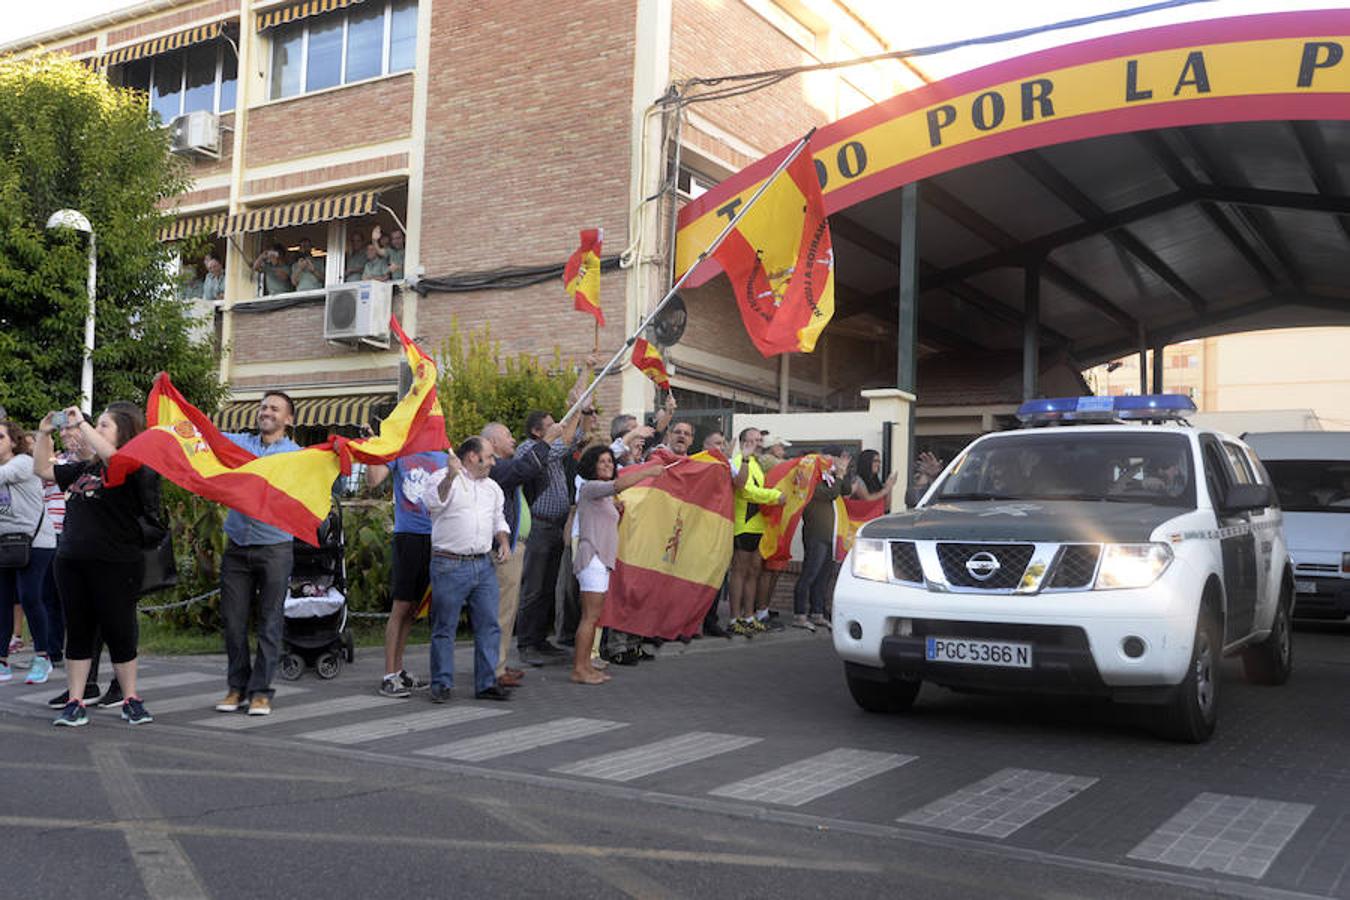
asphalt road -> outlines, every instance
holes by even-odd
[[[742,897],[853,896],[977,897],[1350,896],[1350,626],[1300,627],[1295,676],[1284,688],[1248,687],[1234,664],[1226,667],[1219,733],[1201,748],[1156,739],[1134,712],[1107,705],[970,697],[926,687],[912,715],[874,717],[851,704],[827,637],[791,631],[745,641],[667,645],[660,659],[622,670],[605,687],[576,687],[555,667],[532,670],[512,703],[393,701],[373,696],[381,667],[371,651],[329,683],[308,672],[278,699],[268,720],[213,713],[209,702],[224,689],[221,658],[147,659],[144,695],[157,723],[136,728],[103,711],[84,729],[55,729],[40,702],[62,686],[0,685],[0,842],[7,893],[17,896],[135,897],[354,896]],[[425,648],[412,655],[425,673]]]

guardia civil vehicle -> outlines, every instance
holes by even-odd
[[[914,509],[873,520],[862,528],[838,578],[833,607],[833,638],[853,699],[868,712],[897,712],[912,706],[923,680],[958,690],[1088,695],[1151,705],[1160,731],[1175,739],[1199,743],[1210,738],[1217,722],[1220,657],[1240,652],[1249,681],[1277,686],[1289,678],[1292,662],[1291,612],[1294,586],[1277,497],[1257,455],[1235,437],[1185,424],[1195,404],[1179,394],[1150,396],[1061,398],[1028,402],[1018,411],[1025,428],[981,436],[953,459]]]

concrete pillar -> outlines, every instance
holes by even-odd
[[[1026,401],[1036,398],[1039,393],[1038,378],[1039,374],[1040,340],[1040,281],[1041,263],[1039,259],[1028,263],[1024,270],[1024,308],[1023,375],[1022,400]]]
[[[868,414],[876,420],[878,429],[884,434],[889,429],[893,460],[891,470],[900,473],[892,494],[891,509],[896,510],[904,509],[904,499],[913,462],[912,454],[913,436],[913,411],[916,397],[913,393],[893,388],[861,390],[861,396],[868,400]]]
[[[903,442],[893,432],[892,449],[902,477],[897,480],[898,499],[893,498],[892,509],[903,509],[904,488],[914,454],[914,401],[916,394],[917,340],[917,309],[919,297],[919,280],[918,183],[910,183],[901,188],[901,231],[898,312],[897,351],[897,393],[908,398],[904,405],[904,418],[891,420],[903,426]],[[863,391],[866,398],[871,392]]]
[[[789,354],[785,353],[779,355],[778,390],[779,394],[778,399],[780,413],[788,413],[790,404],[789,392],[790,388],[790,359]]]
[[[1163,393],[1164,389],[1164,354],[1165,346],[1158,344],[1153,347],[1152,370],[1152,393],[1157,394]]]

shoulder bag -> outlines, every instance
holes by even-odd
[[[16,533],[0,534],[0,568],[26,568],[30,562],[32,545],[40,529],[45,516],[45,503],[39,519],[32,535],[25,532]]]
[[[163,524],[158,486],[158,475],[144,471],[137,473],[138,488],[142,509],[137,521],[140,529],[143,563],[143,574],[140,592],[141,596],[175,587],[179,583],[171,531]]]

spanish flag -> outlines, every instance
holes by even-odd
[[[331,511],[333,483],[353,459],[377,464],[408,453],[448,447],[444,424],[435,396],[435,366],[391,319],[391,326],[400,339],[415,371],[414,387],[383,422],[379,436],[357,441],[335,439],[294,452],[257,457],[234,444],[206,416],[183,398],[165,372],[158,375],[147,404],[147,430],[124,445],[110,460],[108,484],[117,485],[138,466],[147,465],[178,486],[277,527],[308,543],[317,544],[317,529]]]
[[[792,539],[799,525],[804,509],[831,463],[829,459],[818,454],[809,454],[799,458],[782,462],[772,468],[765,476],[765,487],[780,489],[784,498],[783,505],[760,507],[765,520],[765,530],[760,542],[760,552],[765,561],[764,566],[771,570],[783,570],[790,559]]]
[[[856,539],[857,533],[863,524],[884,514],[886,501],[884,497],[873,500],[868,500],[839,497],[834,501],[835,521],[835,551],[836,561],[843,561]]]
[[[573,299],[575,310],[585,312],[594,316],[601,327],[606,323],[599,302],[603,229],[585,229],[580,232],[580,247],[568,258],[563,275],[565,290]]]
[[[638,338],[634,343],[631,362],[661,389],[669,392],[670,388],[669,374],[659,349],[649,343],[646,339]]]
[[[623,493],[624,511],[620,522],[618,555],[599,624],[633,634],[671,639],[698,634],[704,615],[720,589],[731,558],[733,531],[733,491],[728,463],[721,454],[709,451],[683,458],[661,448],[646,465],[666,466],[664,474],[631,488]]]
[[[746,328],[755,347],[766,357],[788,352],[811,352],[834,311],[834,266],[831,236],[809,144],[774,180],[713,254],[729,277]]]

